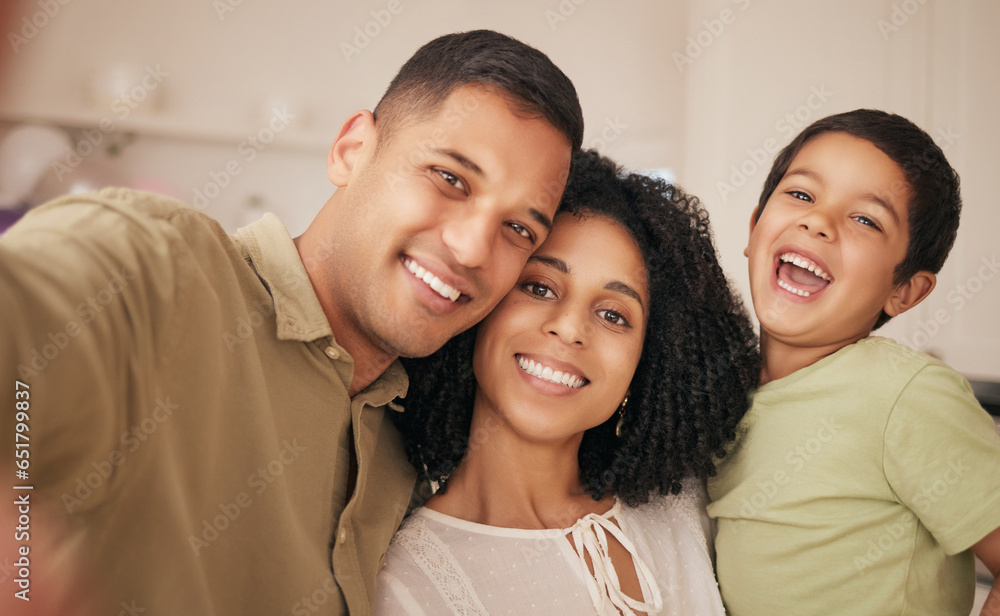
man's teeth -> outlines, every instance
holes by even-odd
[[[787,253],[779,256],[779,261],[791,263],[799,267],[807,270],[819,277],[829,282],[833,279],[817,265],[811,261],[801,257],[793,253]]]
[[[405,259],[404,262],[407,268],[413,275],[427,284],[435,291],[443,297],[452,301],[456,301],[462,293],[443,282],[437,277],[410,259]]]
[[[785,282],[779,278],[777,281],[778,286],[788,291],[796,294],[803,297],[807,297],[811,295],[811,293],[807,291],[795,288]]]
[[[517,355],[517,362],[520,368],[529,374],[536,377],[549,382],[566,386],[572,388],[579,388],[586,384],[587,380],[567,372],[556,371],[549,367],[529,359]]]

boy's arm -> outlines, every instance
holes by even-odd
[[[987,567],[994,577],[994,582],[986,601],[981,612],[981,616],[1000,616],[1000,526],[972,546],[972,550],[976,555]]]

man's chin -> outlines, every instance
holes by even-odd
[[[434,353],[459,332],[440,332],[432,330],[424,324],[401,324],[399,327],[384,337],[382,347],[384,351],[398,357],[405,357],[414,358],[425,357]]]

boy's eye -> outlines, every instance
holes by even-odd
[[[549,299],[555,298],[555,295],[547,285],[537,282],[526,282],[522,284],[522,288],[528,293],[542,298]]]
[[[462,191],[465,192],[465,185],[459,177],[443,169],[433,169],[444,181]]]
[[[853,217],[853,219],[864,225],[869,226],[877,230],[881,231],[880,226],[871,219],[865,216],[861,215],[857,215]]]
[[[534,234],[526,227],[518,223],[513,223],[508,223],[508,225],[514,232],[523,237],[527,239],[534,245],[535,241]]]
[[[797,199],[809,202],[811,203],[812,199],[808,194],[801,191],[791,190],[786,193]]]
[[[626,318],[615,310],[606,309],[598,311],[600,318],[614,325],[619,325],[627,327],[632,327]]]

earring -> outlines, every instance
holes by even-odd
[[[616,437],[621,438],[622,427],[624,420],[624,410],[628,400],[627,394],[618,409],[619,419],[616,425],[615,430]]]

